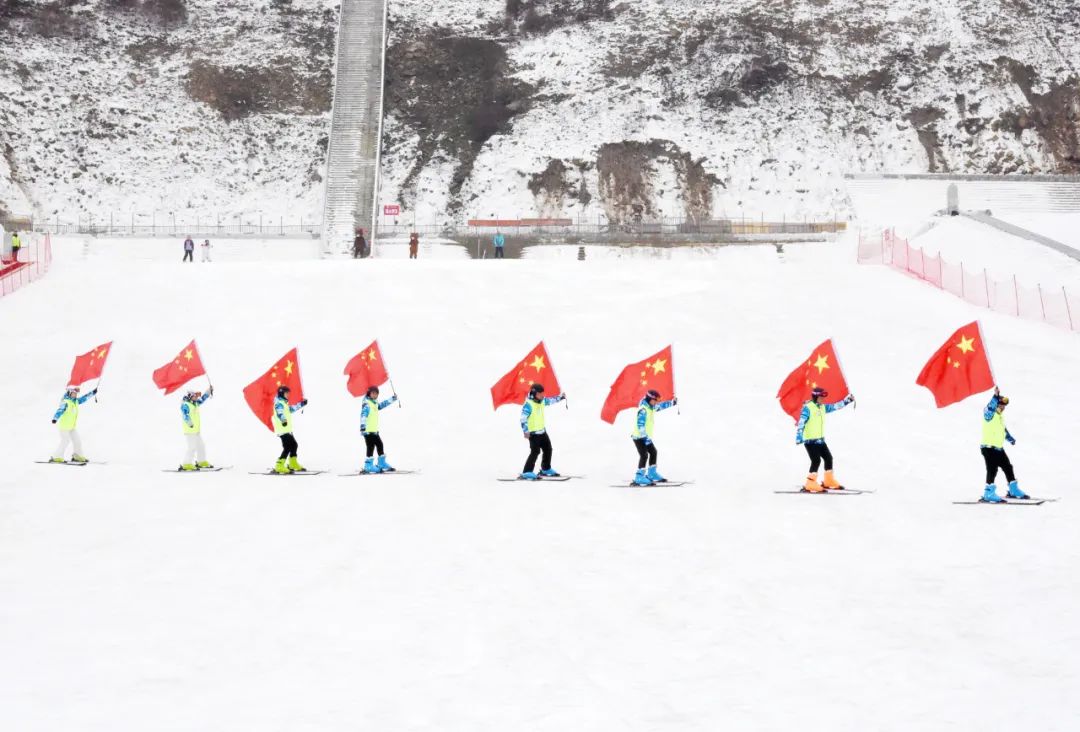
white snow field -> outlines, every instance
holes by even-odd
[[[49,277],[0,301],[5,460],[0,482],[0,729],[20,732],[277,731],[558,732],[772,730],[1076,730],[1080,724],[1080,499],[1075,488],[1079,341],[1074,333],[983,311],[884,267],[856,266],[853,242],[785,247],[731,247],[707,259],[330,261],[244,258],[181,266],[178,241],[160,261],[121,257],[104,242],[59,241]],[[914,381],[925,360],[957,327],[980,317],[1018,444],[1009,451],[1028,492],[1062,499],[1035,508],[952,505],[981,492],[980,396],[941,411]],[[841,480],[875,494],[825,497],[773,494],[801,482],[808,462],[774,396],[785,375],[823,339],[833,337],[859,404],[829,417],[828,434]],[[627,412],[613,428],[597,418],[609,385],[625,364],[647,356],[673,342],[680,408],[656,417],[661,471],[692,486],[619,489],[636,467]],[[495,482],[520,470],[526,452],[513,407],[493,413],[488,388],[543,338],[570,401],[547,411],[557,469],[588,478],[539,485]],[[271,466],[280,444],[248,411],[240,391],[294,345],[298,346],[309,405],[296,419],[301,461],[329,475],[283,478],[247,474]],[[346,394],[342,366],[372,339],[378,337],[404,406],[383,412],[382,431],[391,463],[418,475],[340,479],[360,463],[359,402]],[[233,469],[202,475],[166,474],[182,457],[178,394],[162,398],[149,377],[195,336],[217,391],[202,413],[210,460]],[[76,353],[115,340],[98,403],[84,404],[79,425],[90,458],[108,463],[79,468],[39,465],[57,442],[51,419]]]

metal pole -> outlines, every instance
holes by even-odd
[[[991,308],[989,293],[988,284],[988,276],[986,268],[984,268],[984,284],[986,295],[987,308]]]
[[[1015,273],[1013,277],[1014,281],[1014,296],[1015,298],[1016,314],[1018,318],[1020,315],[1020,305],[1019,300],[1017,278]]]
[[[966,299],[965,294],[965,281],[964,283],[965,278],[963,265],[962,260],[960,264],[961,278],[961,295],[962,299]]]
[[[1037,283],[1037,289],[1039,294],[1040,304],[1042,314],[1042,318],[1045,323],[1045,319],[1046,321],[1045,306],[1043,296],[1041,288],[1041,283]]]
[[[1073,329],[1073,320],[1071,314],[1071,310],[1066,289],[1063,285],[1062,288],[1067,313],[1070,331],[1074,330]]]

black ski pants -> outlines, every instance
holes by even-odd
[[[833,458],[828,446],[823,442],[817,443],[806,442],[804,446],[810,458],[810,473],[816,473],[823,461],[825,471],[831,471],[833,468]]]
[[[544,433],[530,433],[529,438],[530,452],[524,467],[523,472],[529,473],[534,471],[537,458],[542,452],[541,470],[550,470],[553,449],[548,433]]]
[[[657,450],[654,443],[650,441],[647,445],[645,438],[632,438],[634,444],[639,456],[638,465],[638,469],[644,469],[647,465],[654,466],[657,464]]]
[[[384,447],[380,435],[377,433],[364,433],[363,435],[366,447],[366,457],[371,458],[376,452],[380,456],[384,456]]]
[[[499,259],[504,259],[504,247],[495,247],[494,258]]]
[[[981,452],[983,456],[986,468],[986,485],[994,484],[999,468],[1003,471],[1008,481],[1012,482],[1016,480],[1012,464],[1004,450],[988,447],[982,447]]]
[[[285,459],[291,457],[295,458],[298,454],[298,444],[294,436],[290,433],[281,435],[282,451],[280,455],[280,459]]]
[[[181,261],[193,262],[193,250],[185,250],[183,260]]]

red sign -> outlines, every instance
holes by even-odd
[[[388,205],[384,205],[383,210],[384,216],[396,216],[400,215],[400,205],[396,204],[392,204]]]

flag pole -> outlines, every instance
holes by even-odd
[[[837,361],[837,365],[844,376],[845,383],[847,383],[846,370],[843,368],[839,351],[833,341],[832,343],[831,338],[828,339],[832,346],[833,351],[836,356]],[[849,384],[849,395],[852,395],[852,403],[853,409],[857,409],[857,402],[853,396],[852,391]]]
[[[982,330],[981,321],[977,319],[975,322],[979,335],[982,341],[983,350],[986,357],[987,363],[990,368],[991,377],[996,387],[997,382],[990,356],[989,350],[987,346],[987,342]]]
[[[302,374],[302,370],[299,361],[299,351],[298,347],[293,348],[296,352],[296,362],[298,374]],[[301,390],[303,389],[302,382],[302,377],[300,380],[301,384],[300,385]],[[306,407],[301,407],[300,412],[303,413],[305,408]]]
[[[389,370],[386,364],[385,358],[383,356],[382,351],[377,339],[374,342],[378,350],[380,360],[387,374],[388,382],[390,384],[393,396],[397,397],[396,390]],[[402,408],[402,403],[399,398],[397,401],[399,408]]]
[[[673,341],[670,345],[672,356],[672,361],[671,365],[672,371],[672,376],[673,392],[678,391],[675,387],[674,364],[674,345]],[[681,416],[681,409],[677,403],[676,404],[677,415]],[[677,394],[673,393],[673,398],[677,398]]]
[[[212,391],[213,387],[212,381],[207,370],[205,368],[205,363],[197,346],[197,342],[194,338],[192,341],[196,355],[199,359],[201,365],[203,365],[204,373],[206,377],[208,382],[209,390]]]
[[[102,371],[98,378],[97,383],[95,386],[95,396],[94,394],[95,403],[98,403],[97,390],[98,390],[103,379],[104,371],[107,366],[107,360],[110,355],[111,357],[112,347],[111,341],[106,356],[106,361],[105,366],[102,367]]]
[[[551,368],[553,376],[554,376],[556,381],[559,381],[556,372],[552,363],[549,363],[549,368]],[[545,341],[541,340],[540,346],[547,354]],[[568,399],[564,396],[563,400],[565,409],[568,410]],[[549,359],[551,354],[548,354]]]

